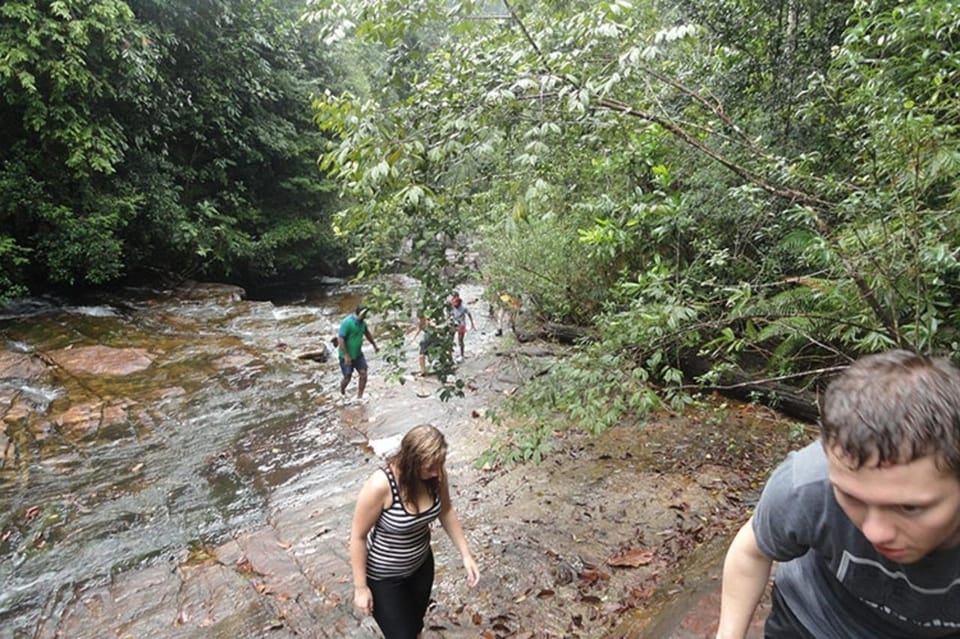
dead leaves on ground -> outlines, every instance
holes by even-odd
[[[648,565],[652,562],[655,556],[655,551],[644,548],[629,548],[612,556],[607,559],[607,564],[616,567],[632,567],[634,568]]]
[[[488,617],[478,612],[467,613],[467,618],[483,639],[533,639],[576,636],[593,628],[601,628],[614,624],[632,609],[643,608],[665,586],[664,577],[672,574],[682,554],[689,550],[688,544],[690,523],[682,518],[655,547],[640,543],[625,544],[615,549],[601,562],[593,563],[577,555],[566,557],[547,547],[542,552],[554,566],[551,571],[555,583],[544,586],[539,578],[524,591],[505,600],[499,613]],[[457,611],[450,611],[449,616],[435,613],[429,627],[438,630],[458,626],[464,622],[462,607]],[[622,577],[612,582],[612,573],[619,573]]]

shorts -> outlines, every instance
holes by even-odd
[[[437,343],[437,340],[435,336],[431,334],[425,334],[419,343],[419,355],[427,355],[429,350],[432,345]]]
[[[422,564],[411,576],[376,580],[367,579],[373,598],[373,616],[384,635],[385,639],[415,639],[422,630],[424,619],[429,602],[434,578],[434,560],[431,551]]]
[[[344,377],[350,376],[354,370],[363,372],[367,370],[368,366],[364,356],[362,353],[357,357],[352,359],[350,365],[346,364],[343,357],[339,357],[339,364],[341,372]]]

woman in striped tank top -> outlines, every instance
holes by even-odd
[[[399,451],[387,458],[385,465],[370,476],[360,491],[352,523],[350,549],[354,586],[354,605],[365,614],[372,614],[387,639],[414,639],[420,635],[433,584],[434,564],[430,544],[430,525],[437,518],[460,553],[470,587],[479,581],[479,569],[469,549],[459,520],[452,507],[444,465],[448,446],[443,435],[435,426],[424,424],[415,427],[404,435]]]

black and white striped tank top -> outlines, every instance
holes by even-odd
[[[382,511],[377,521],[368,535],[367,546],[367,577],[376,580],[394,577],[405,577],[416,571],[426,558],[430,548],[430,524],[439,516],[441,507],[439,495],[434,495],[434,503],[422,513],[414,514],[407,511],[403,504],[398,485],[389,467],[384,467],[383,470],[388,478],[392,494],[392,501],[390,507]]]

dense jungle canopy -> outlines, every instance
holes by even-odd
[[[0,294],[0,299],[65,286],[90,287],[124,280],[195,277],[234,279],[247,283],[303,271],[334,271],[346,258],[330,227],[332,184],[315,168],[322,137],[311,117],[311,96],[322,88],[336,89],[349,74],[317,42],[316,33],[299,23],[303,3],[250,0],[130,0],[5,0],[0,6]]]
[[[578,354],[530,387],[520,403],[600,428],[698,388],[737,386],[743,374],[813,390],[823,375],[861,354],[900,346],[955,356],[960,352],[960,227],[958,177],[960,173],[960,14],[951,0],[501,0],[497,1],[387,0],[228,1],[8,0],[0,8],[0,155],[0,286],[7,296],[62,283],[102,284],[151,273],[230,278],[239,281],[292,277],[350,267],[362,278],[402,270],[424,281],[426,296],[415,304],[435,315],[459,277],[480,277],[491,290],[517,292],[540,321],[588,328]],[[550,425],[542,421],[524,436],[534,450]],[[382,291],[381,308],[410,303]]]

